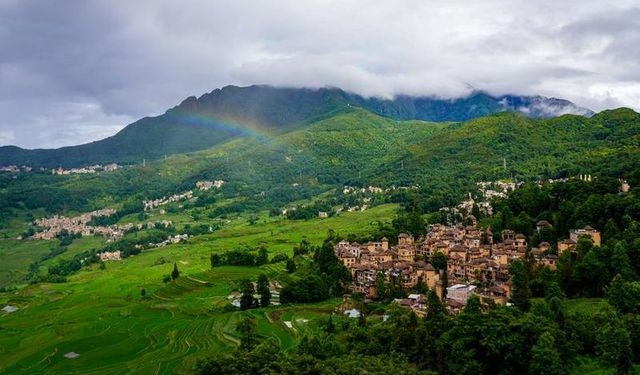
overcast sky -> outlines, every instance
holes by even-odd
[[[292,86],[335,86],[366,95],[389,96],[396,94],[432,95],[451,97],[466,95],[472,87],[494,93],[537,94],[564,98],[597,111],[626,105],[640,111],[640,0],[518,1],[424,1],[263,1],[158,1],[56,1],[0,0],[0,145],[13,144],[30,148],[72,145],[107,137],[142,116],[160,114],[192,94],[198,96],[224,85],[270,84]]]

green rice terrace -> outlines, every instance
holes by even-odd
[[[264,337],[273,337],[285,348],[290,347],[301,333],[318,329],[319,321],[332,313],[341,300],[336,299],[318,303],[253,309],[248,312],[235,311],[225,312],[229,295],[241,279],[255,279],[261,272],[276,280],[284,270],[284,262],[255,267],[245,266],[221,266],[211,270],[209,259],[210,254],[242,246],[266,245],[270,254],[285,252],[291,255],[293,246],[305,239],[313,243],[322,241],[329,229],[336,228],[353,233],[365,233],[375,226],[379,217],[391,217],[397,206],[382,205],[363,212],[346,213],[335,217],[296,222],[268,219],[267,215],[259,223],[251,225],[239,217],[234,223],[212,234],[194,237],[187,243],[147,251],[120,261],[105,262],[104,270],[95,264],[70,277],[64,284],[43,283],[21,287],[16,291],[0,294],[0,304],[18,307],[16,312],[0,316],[0,373],[96,374],[135,373],[165,374],[189,371],[199,357],[230,350],[239,342],[234,324],[246,313],[256,317],[259,334]],[[12,274],[24,272],[27,265],[48,250],[51,245],[45,241],[19,241],[7,239],[0,241],[0,259],[3,264],[3,276],[7,281]],[[74,250],[94,246],[100,241],[92,236],[77,240],[60,257],[72,255]],[[176,262],[182,276],[164,285],[162,279]],[[65,357],[66,353],[78,353],[78,357],[70,359]],[[147,295],[140,296],[143,288]]]

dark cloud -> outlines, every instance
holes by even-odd
[[[28,147],[55,147],[100,139],[140,117],[160,113],[190,95],[197,95],[225,85],[262,83],[292,86],[337,86],[366,95],[423,94],[451,97],[467,94],[471,88],[484,89],[495,94],[512,93],[562,97],[596,110],[623,105],[640,109],[640,9],[636,1],[550,1],[520,2],[493,0],[471,2],[454,0],[432,1],[260,1],[155,1],[149,2],[0,0],[0,144],[16,144]]]

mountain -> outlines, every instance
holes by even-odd
[[[400,95],[393,99],[367,98],[335,88],[310,89],[300,88],[278,88],[267,86],[254,86],[244,87],[229,86],[217,89],[198,98],[190,97],[160,116],[143,118],[129,125],[112,137],[82,145],[51,149],[26,150],[13,146],[0,147],[0,165],[21,164],[37,167],[67,167],[109,162],[138,163],[143,159],[157,159],[167,155],[201,150],[243,135],[265,135],[280,134],[302,128],[313,121],[332,115],[352,106],[361,107],[379,115],[400,120],[419,120],[440,122],[453,121],[463,121],[505,111],[520,112],[535,118],[545,118],[568,113],[591,116],[592,112],[565,100],[541,97],[527,97],[510,95],[495,97],[482,92],[475,92],[465,98],[449,99]]]
[[[135,197],[135,202],[191,189],[198,180],[225,180],[225,192],[254,208],[278,208],[300,199],[307,199],[340,186],[420,186],[436,209],[472,188],[476,182],[514,177],[520,180],[533,180],[585,174],[629,179],[634,184],[640,180],[640,157],[637,152],[640,136],[640,114],[625,108],[598,113],[590,118],[571,114],[549,119],[532,119],[518,113],[500,113],[463,122],[430,123],[417,120],[400,121],[381,116],[360,108],[352,107],[309,123],[302,129],[268,137],[237,138],[198,152],[175,155],[167,159],[123,169],[117,172],[67,178],[36,173],[22,174],[16,180],[9,174],[0,175],[0,211],[10,212],[10,208],[21,202],[31,209],[43,207],[52,212],[62,208],[86,211]]]
[[[255,194],[285,185],[332,185],[353,184],[358,186],[370,184],[385,186],[418,184],[425,186],[435,181],[454,183],[458,181],[474,183],[481,180],[494,180],[513,176],[519,179],[553,178],[581,173],[614,176],[621,176],[640,167],[640,159],[636,154],[640,132],[640,114],[625,108],[602,112],[590,118],[574,115],[568,115],[547,119],[533,119],[518,113],[499,113],[459,123],[429,123],[415,120],[401,121],[390,119],[359,108],[352,108],[334,116],[311,123],[303,129],[291,132],[269,139],[233,142],[175,160],[171,170],[190,169],[193,178],[221,179],[251,188]]]

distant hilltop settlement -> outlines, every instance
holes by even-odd
[[[399,234],[397,246],[390,246],[388,238],[382,238],[380,242],[359,243],[339,242],[334,249],[335,255],[350,270],[353,282],[348,286],[352,294],[359,293],[368,298],[377,298],[381,292],[377,288],[397,285],[408,290],[423,283],[440,297],[444,296],[450,313],[456,313],[465,305],[469,296],[478,295],[484,303],[506,304],[511,296],[511,283],[508,268],[515,260],[524,258],[527,250],[527,238],[510,230],[502,230],[500,241],[495,241],[490,230],[481,231],[476,225],[464,226],[460,225],[450,226],[436,224],[430,226],[427,235],[416,240],[406,233]],[[557,244],[558,252],[575,251],[578,239],[583,236],[590,237],[596,247],[601,245],[600,232],[590,227],[570,230],[570,238]],[[539,246],[530,250],[537,263],[548,266],[552,270],[556,268],[557,255],[551,252],[551,244],[542,241]],[[419,315],[426,314],[426,296],[412,293],[408,298],[394,300],[400,305],[412,310]],[[539,231],[550,225],[547,221],[541,221],[536,224]],[[446,259],[445,264],[437,264],[434,256],[439,253],[443,255],[440,259]]]
[[[173,195],[168,197],[164,197],[157,199],[153,200],[149,200],[143,201],[144,210],[147,211],[163,205],[178,201],[192,199],[193,197],[193,191],[189,190],[189,191],[182,193]],[[220,188],[224,185],[225,181],[221,180],[217,180],[213,181],[200,181],[196,182],[196,186],[199,190],[204,191],[209,190],[213,188]]]
[[[52,170],[52,174],[60,175],[77,174],[86,174],[95,173],[101,171],[110,172],[115,171],[121,168],[118,164],[112,163],[114,164],[108,164],[103,166],[101,165],[97,165],[82,167],[78,168],[64,169],[62,167]]]
[[[173,225],[172,221],[168,220],[163,220],[152,222],[134,224],[130,223],[120,225],[116,224],[107,226],[89,225],[92,220],[99,217],[111,216],[117,213],[116,209],[107,208],[86,213],[73,217],[69,217],[57,215],[47,218],[42,218],[34,220],[33,225],[39,229],[26,235],[18,236],[18,239],[53,240],[58,237],[61,233],[66,232],[71,235],[78,235],[82,236],[93,235],[101,235],[107,238],[108,242],[119,240],[129,231],[160,226],[166,228]],[[187,192],[153,200],[143,201],[144,212],[169,203],[193,198],[193,191],[187,191]],[[214,188],[219,188],[224,185],[225,181],[221,180],[213,181],[198,181],[195,186],[200,190],[208,190]],[[184,235],[177,235],[159,243],[150,245],[154,247],[158,247],[186,240],[188,236]]]
[[[110,242],[120,239],[126,233],[133,230],[140,230],[146,228],[153,228],[159,225],[166,228],[174,224],[170,220],[166,220],[136,224],[130,223],[119,225],[101,226],[88,224],[95,218],[100,217],[110,216],[116,213],[116,209],[101,209],[73,217],[69,217],[56,215],[52,217],[38,219],[33,222],[35,226],[43,229],[32,234],[29,238],[39,240],[52,240],[58,237],[61,233],[66,232],[71,235],[78,235],[82,236],[95,235],[102,235]],[[23,239],[22,236],[18,239]]]

